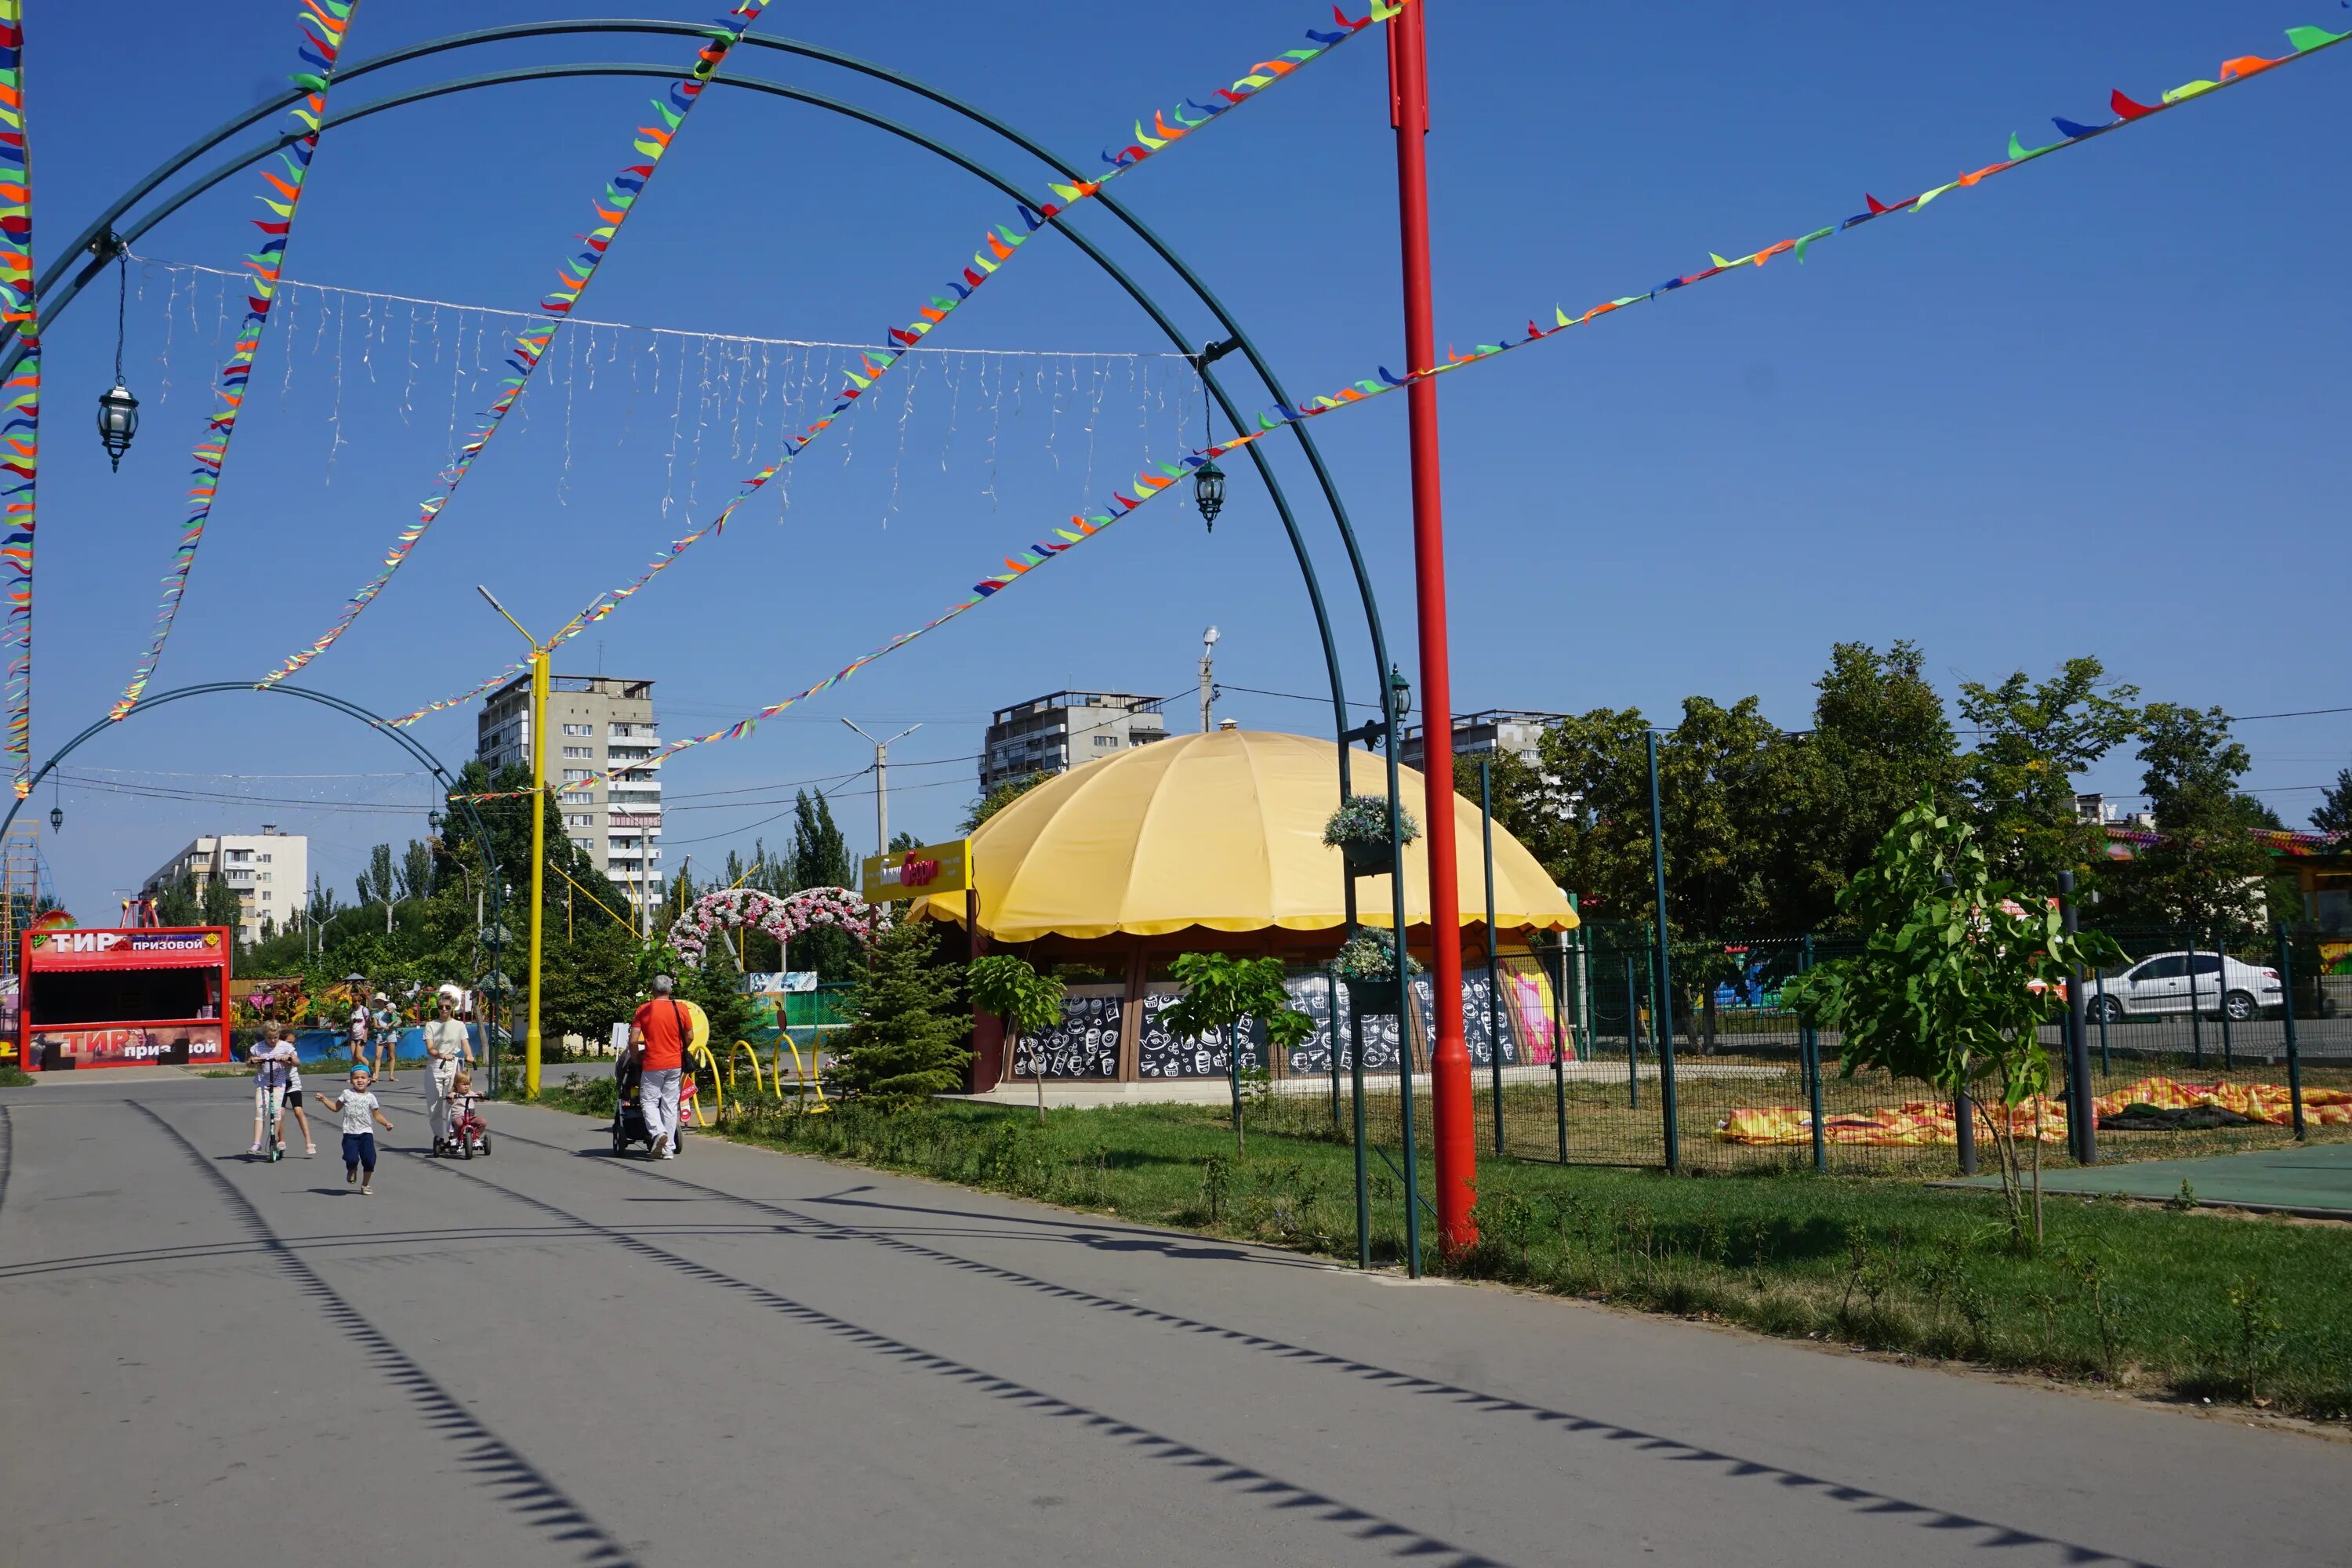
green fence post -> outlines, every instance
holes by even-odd
[[[1638,1061],[1639,1023],[1634,956],[1629,952],[1625,957],[1625,992],[1627,1014],[1627,1043],[1629,1065],[1629,1109],[1638,1110]]]
[[[1553,989],[1552,1009],[1558,1148],[1559,1162],[1564,1165],[1568,1160],[1565,1089],[1565,1060],[1570,1039],[1564,1028],[1562,1000],[1570,967],[1570,950],[1568,933],[1559,932],[1556,945],[1559,964]]]
[[[1665,873],[1657,732],[1654,728],[1645,734],[1651,804],[1654,889],[1656,915],[1656,992],[1663,1005],[1655,1013],[1666,1169],[1677,1173],[1681,1166],[1675,1065],[1675,1027],[1670,949],[1670,923]]]
[[[1801,1055],[1809,1088],[1813,1165],[1818,1173],[1827,1170],[1823,1098],[1818,1031],[1809,1024],[1801,1024]],[[1815,962],[1812,934],[1807,933],[1801,941],[1801,972],[1811,972]]]
[[[2308,1141],[2295,1020],[2292,948],[2284,924],[2276,926],[2277,963],[2283,986],[2283,1022],[2290,1089],[2294,1135],[2298,1142]]]
[[[2095,980],[2095,990],[2099,1003],[2096,1011],[2100,1047],[2100,1072],[2103,1079],[2112,1076],[2108,1034],[2109,1021],[2104,989],[2104,973]]]
[[[2220,1022],[2224,1071],[2234,1068],[2233,1037],[2228,1009],[2229,981],[2228,977],[2227,927],[2217,928],[2215,941],[2217,958],[2217,1013]]]
[[[2201,1027],[2201,1013],[2198,1005],[2196,963],[2198,955],[2196,944],[2197,935],[2192,930],[2187,936],[2188,969],[2187,978],[2189,1012],[2191,1024],[2193,1065],[2200,1068],[2204,1063]]]

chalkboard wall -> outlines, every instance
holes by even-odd
[[[1146,996],[1139,1054],[1138,1074],[1144,1079],[1217,1078],[1226,1076],[1231,1068],[1224,1038],[1182,1039],[1174,1035],[1164,1015],[1181,994],[1180,987],[1154,985]],[[1246,1021],[1236,1032],[1242,1037],[1242,1071],[1256,1071],[1265,1061],[1261,1032]]]
[[[1066,992],[1062,1021],[1056,1028],[1034,1037],[1023,1036],[1015,1042],[1013,1073],[1016,1078],[1035,1078],[1041,1061],[1047,1079],[1110,1079],[1118,1077],[1124,987],[1073,987]]]

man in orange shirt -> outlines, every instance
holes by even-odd
[[[675,1000],[673,978],[657,974],[653,981],[653,996],[635,1011],[632,1029],[632,1045],[641,1068],[641,1105],[651,1143],[649,1158],[674,1159],[685,1048],[689,1031],[685,1009]]]

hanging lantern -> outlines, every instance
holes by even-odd
[[[124,385],[119,384],[102,395],[99,401],[98,430],[114,469],[119,472],[120,462],[130,447],[138,426],[138,400]]]
[[[62,824],[64,817],[61,807],[53,805],[52,811],[47,816],[54,833],[61,830]]]
[[[127,306],[127,246],[110,231],[100,245],[111,245],[118,268],[118,332],[115,360],[115,385],[100,395],[98,429],[114,471],[119,472],[121,460],[128,451],[138,426],[138,399],[128,390],[122,370]]]
[[[1223,508],[1225,476],[1212,458],[1195,472],[1195,500],[1202,516],[1210,531],[1213,532],[1213,523]]]

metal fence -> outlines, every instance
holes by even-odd
[[[1836,1033],[1810,1030],[1780,1003],[1781,984],[1808,965],[1851,954],[1858,944],[1847,934],[1762,936],[1671,950],[1676,1000],[1670,1010],[1659,994],[1657,949],[1647,928],[1591,924],[1516,964],[1506,959],[1494,994],[1476,965],[1465,977],[1480,1151],[1536,1160],[1714,1172],[1812,1169],[1834,1173],[1946,1175],[1959,1170],[1963,1149],[1953,1108],[1928,1086],[1873,1070],[1844,1073]],[[2303,1133],[2352,1136],[2352,975],[2324,974],[2315,946],[2269,933],[2136,930],[2110,931],[2128,960],[2085,979],[2085,1042],[2101,1161],[2158,1158],[2279,1145]],[[1352,1074],[1344,1018],[1336,1051],[1295,1067],[1272,1114],[1288,1128],[1342,1135],[1352,1120]],[[1390,1033],[1390,1048],[1367,1048],[1367,1125],[1391,1167],[1402,1165],[1402,1065]],[[1424,1018],[1413,1020],[1414,1117],[1423,1150],[1432,1133]],[[2043,1110],[2044,1163],[2067,1164],[2065,1085]],[[2063,1018],[2042,1030],[2059,1086],[2064,1086],[2067,1055]]]

